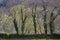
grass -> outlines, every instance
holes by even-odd
[[[0,40],[60,40],[60,39],[13,39],[15,38],[11,39],[1,39],[0,37]]]

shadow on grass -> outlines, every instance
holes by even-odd
[[[21,38],[26,39],[26,38],[31,39],[37,38],[36,39],[38,38],[43,39],[41,38],[45,39],[44,38],[50,39],[48,38],[55,39],[59,39],[60,38],[60,34],[56,34],[50,35],[45,36],[44,34],[36,34],[30,35],[26,35],[22,34],[24,35],[12,34],[9,35],[5,34],[0,34],[0,38],[4,38],[2,39],[6,38],[9,39],[9,38],[13,39],[14,38],[19,38],[17,39]]]

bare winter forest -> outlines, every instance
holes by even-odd
[[[0,33],[7,34],[22,34],[26,35],[35,34],[45,34],[45,35],[49,34],[53,35],[51,34],[60,34],[60,0],[0,0]]]

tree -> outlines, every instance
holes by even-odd
[[[53,11],[58,7],[54,7],[54,8],[51,13],[50,16],[50,21],[49,26],[50,24],[50,30],[51,34],[53,34],[54,28],[54,22],[57,17],[59,14],[60,10],[58,10],[58,12],[55,17]]]
[[[44,15],[42,14],[44,21],[44,23],[45,35],[47,35],[47,21],[46,23],[47,19],[46,21],[47,17],[47,12],[50,12],[45,10],[47,10],[48,2],[44,2],[44,0],[42,0],[43,6],[42,4],[43,10],[40,12],[44,12]],[[54,8],[50,14],[50,19],[49,23],[50,29],[50,33],[53,34],[54,26],[54,21],[57,17],[59,14],[59,9],[57,15],[55,17],[53,12],[55,11],[54,10],[58,7],[54,7]]]
[[[15,29],[18,35],[18,29],[16,20],[15,17],[13,21]]]
[[[18,26],[16,18],[17,11],[13,8],[15,8],[16,7],[11,8],[11,11],[10,9],[11,13],[13,12],[15,13],[11,15],[13,18],[14,27],[16,31],[17,35],[18,33]],[[13,11],[12,12],[12,10],[13,10]]]
[[[36,19],[36,13],[37,4],[33,4],[35,7],[34,8],[32,7],[32,14],[33,22],[35,34],[37,33],[36,26],[37,28]],[[35,11],[34,13],[33,11],[34,11]],[[34,9],[35,10],[33,10],[33,9]]]
[[[42,4],[43,10],[41,11],[45,13],[43,14],[42,14],[44,22],[44,25],[45,35],[47,35],[47,25],[46,21],[47,15],[47,11],[46,11],[48,3],[46,2],[43,1],[45,0],[42,0],[43,6]]]
[[[23,20],[23,11],[21,7],[21,16],[22,24],[21,31],[22,29],[22,33],[23,35],[25,25],[26,19],[27,18],[26,14]]]
[[[0,30],[1,32],[0,33],[12,34],[17,32],[14,30],[14,26],[13,19],[12,17],[7,15],[8,14],[3,14],[1,15],[0,24],[0,28],[1,26]]]

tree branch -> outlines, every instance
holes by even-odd
[[[56,19],[59,14],[60,16],[60,10],[59,10],[57,15],[54,17],[53,18],[54,21]]]

